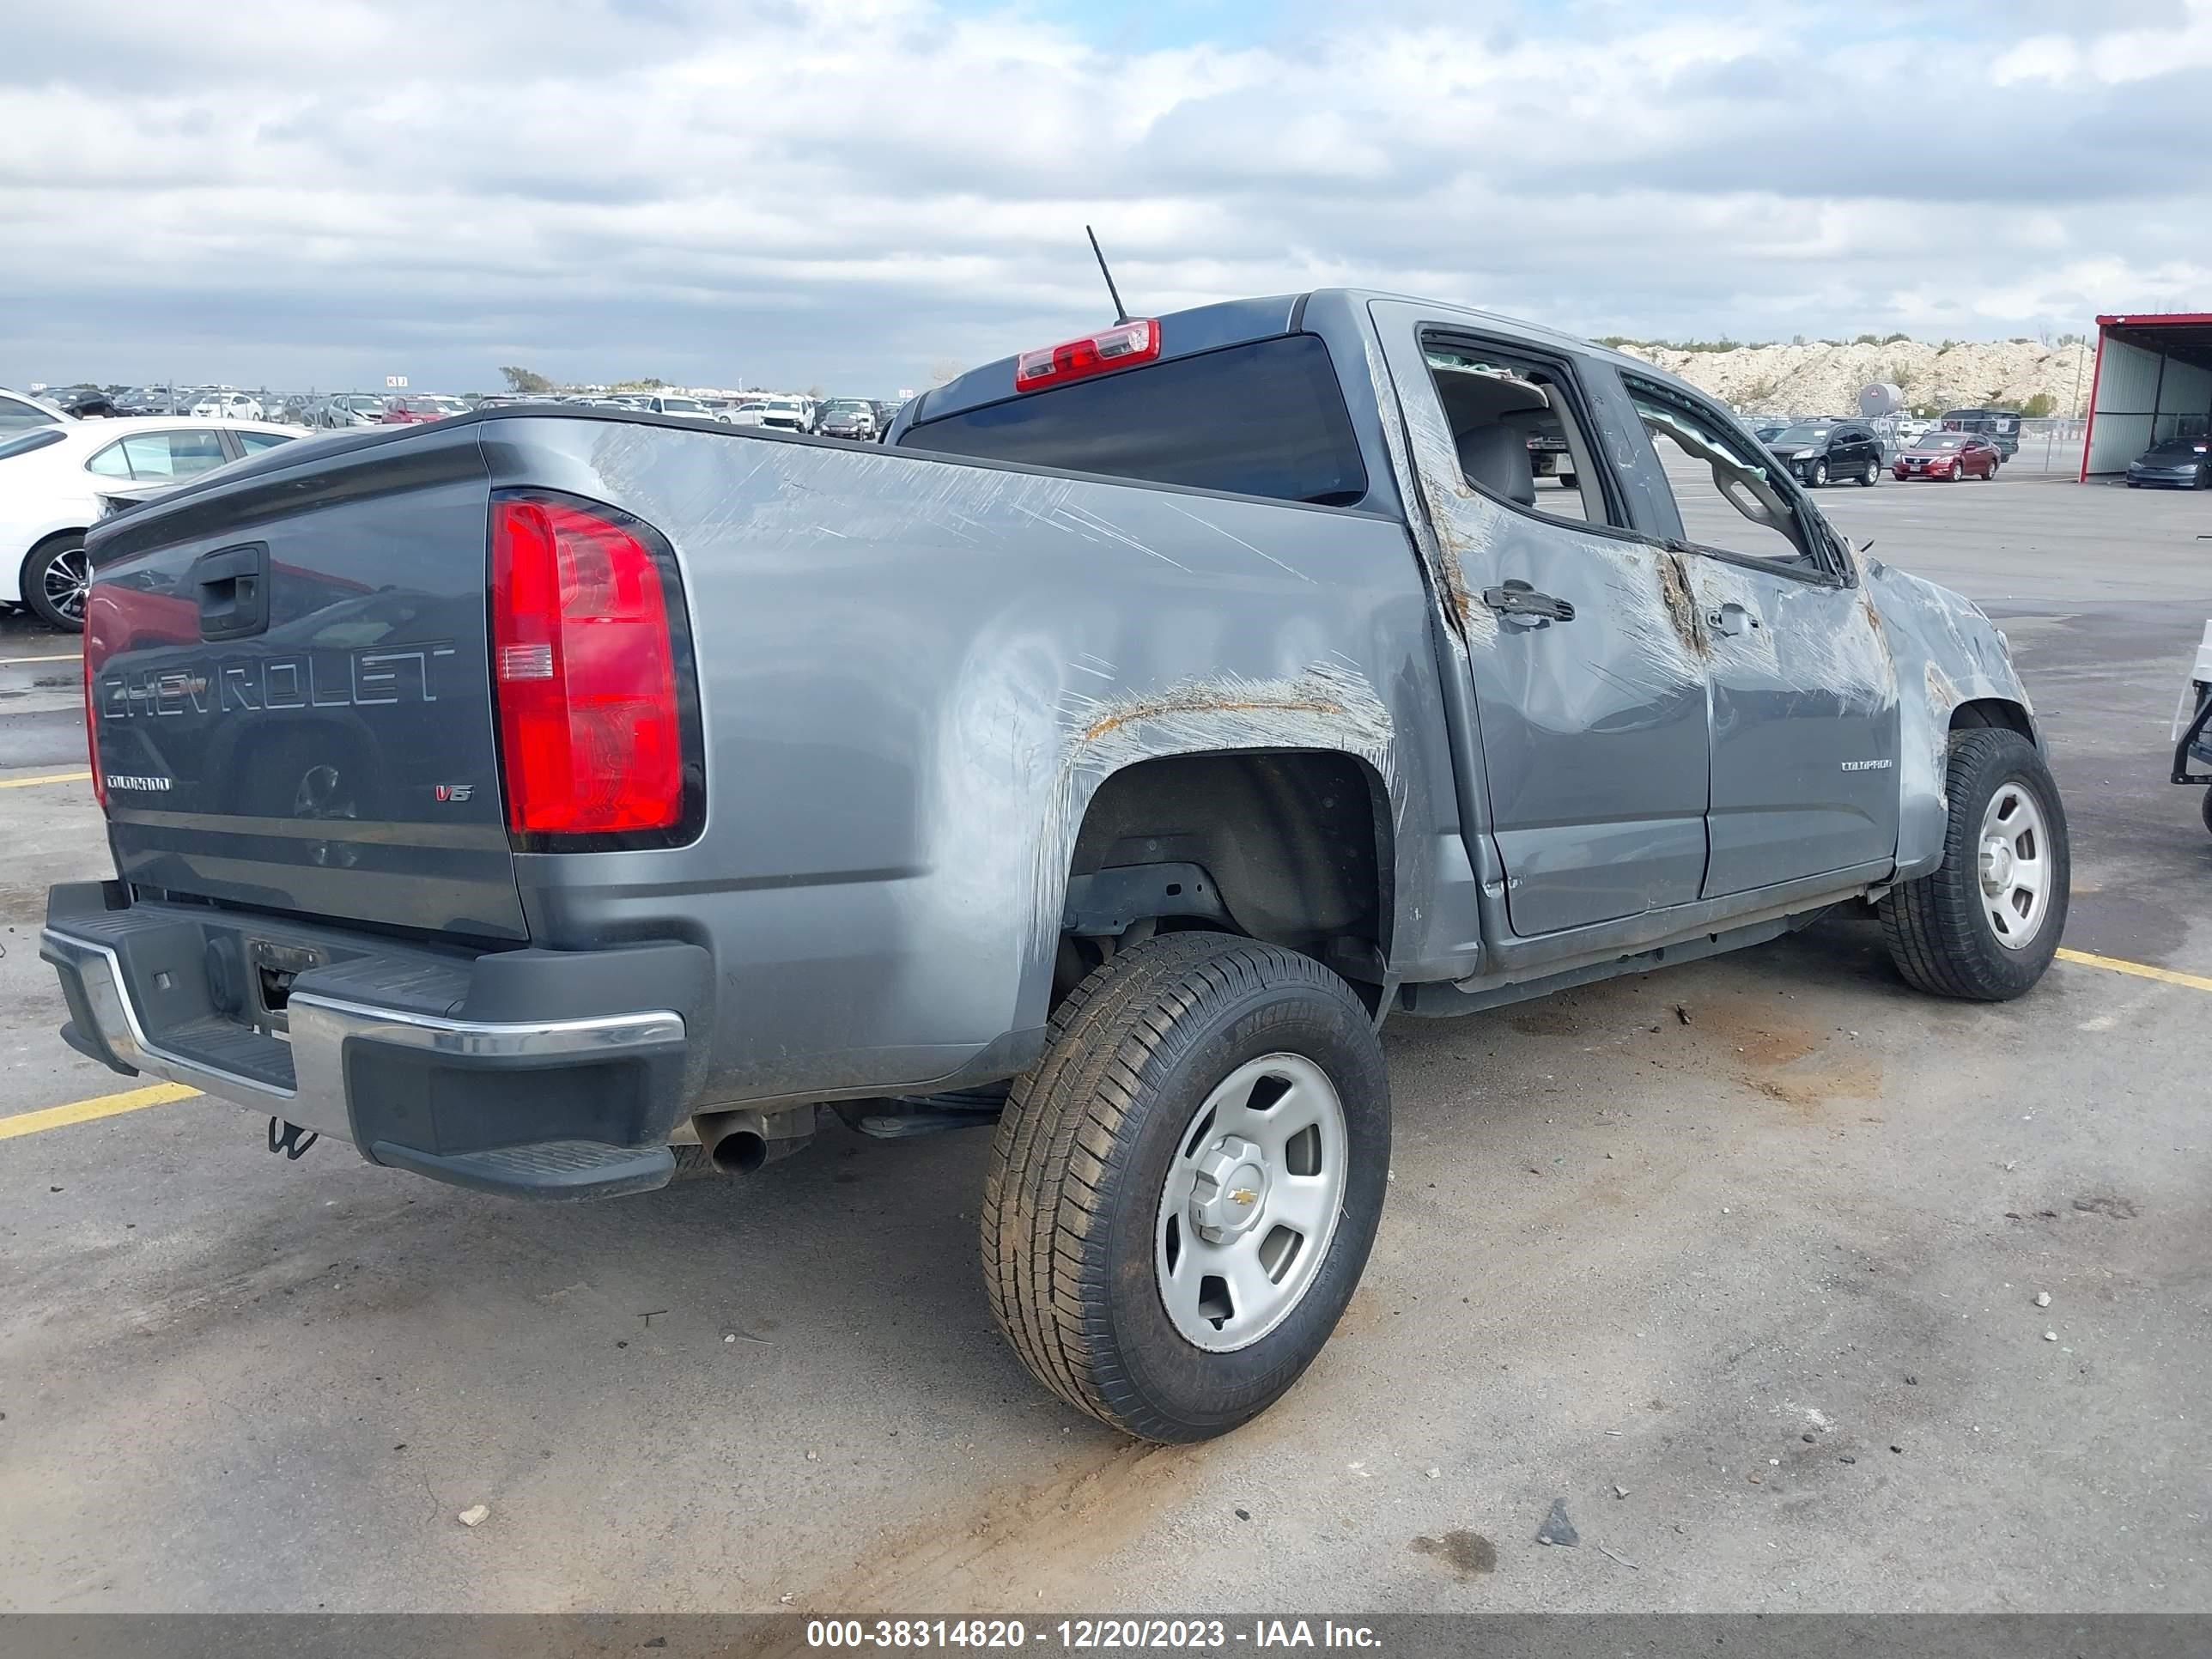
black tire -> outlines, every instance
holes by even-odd
[[[1829,483],[1829,470],[1825,459],[1816,461],[1808,479],[1808,485],[1814,488],[1824,487]]]
[[[1863,487],[1873,487],[1876,484],[1881,467],[1878,460],[1869,460],[1863,472],[1856,481]]]
[[[1942,863],[1933,874],[1895,887],[1878,906],[1887,947],[1901,975],[1916,988],[1931,994],[1984,1001],[2012,1000],[2032,989],[2047,969],[2063,937],[2070,888],[2070,856],[2063,804],[2044,758],[2031,740],[2009,729],[1986,726],[1952,734],[1947,777],[1948,815]],[[1984,812],[1998,788],[2015,781],[2032,795],[2043,817],[2053,870],[2045,911],[2032,938],[2017,949],[2001,945],[1982,908],[1977,843]]]
[[[83,623],[83,597],[81,581],[71,579],[84,574],[84,534],[80,532],[53,536],[39,544],[26,559],[21,573],[22,600],[29,610],[51,627],[65,632],[82,633]]]
[[[2212,831],[2212,789],[2207,789],[2201,798],[2200,813],[2208,831]]]
[[[1015,1084],[988,1158],[981,1221],[982,1267],[992,1309],[1013,1348],[1036,1378],[1069,1404],[1139,1439],[1179,1443],[1217,1437],[1256,1417],[1297,1381],[1332,1333],[1363,1272],[1383,1204],[1389,1156],[1389,1096],[1386,1067],[1369,1012],[1341,979],[1310,958],[1280,947],[1219,934],[1186,933],[1161,936],[1120,952],[1086,978],[1054,1012],[1046,1056]],[[1319,1065],[1338,1092],[1346,1122],[1346,1181],[1322,1262],[1302,1297],[1274,1328],[1245,1347],[1210,1352],[1180,1334],[1164,1305],[1154,1257],[1155,1226],[1169,1170],[1194,1116],[1218,1083],[1246,1061],[1284,1051]]]

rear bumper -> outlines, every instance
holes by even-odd
[[[699,946],[670,942],[575,953],[523,950],[471,956],[199,905],[133,902],[120,883],[72,884],[52,890],[40,953],[57,970],[70,1012],[64,1040],[119,1072],[163,1078],[355,1145],[368,1159],[466,1185],[539,1197],[596,1196],[662,1184],[672,1168],[667,1141],[694,1091],[712,981],[711,961]]]

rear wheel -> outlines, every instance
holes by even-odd
[[[1876,484],[1881,469],[1879,460],[1870,459],[1867,463],[1863,473],[1857,481],[1863,487],[1872,487]]]
[[[2201,798],[2200,812],[2208,831],[2212,831],[2212,789],[2208,789]]]
[[[2070,857],[2063,804],[2043,757],[2029,739],[2007,728],[1973,728],[1952,735],[1947,775],[1948,816],[1942,864],[1934,873],[1895,887],[1879,905],[1886,943],[1898,969],[1915,988],[1934,994],[1981,1000],[2010,1000],[2032,988],[2049,966],[2063,934],[2070,886]]]
[[[1382,1207],[1389,1153],[1389,1082],[1370,1012],[1344,981],[1310,958],[1279,947],[1212,933],[1176,933],[1125,949],[1090,975],[1055,1012],[1046,1056],[1015,1085],[988,1164],[981,1230],[983,1269],[994,1313],[1024,1364],[1063,1401],[1133,1436],[1160,1442],[1194,1442],[1228,1431],[1261,1413],[1294,1383],[1328,1340],[1359,1279]]]
[[[21,591],[25,603],[40,618],[56,629],[81,633],[89,579],[83,533],[71,532],[51,538],[33,549],[22,567]]]

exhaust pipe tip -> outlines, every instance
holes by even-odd
[[[742,1110],[697,1115],[692,1121],[707,1158],[716,1170],[726,1175],[748,1175],[804,1149],[813,1139],[816,1110],[811,1105],[771,1113]]]
[[[737,1129],[725,1134],[713,1146],[709,1156],[715,1167],[725,1174],[734,1175],[751,1174],[768,1162],[766,1138],[749,1129]]]

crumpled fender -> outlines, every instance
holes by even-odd
[[[2017,674],[2005,637],[1978,605],[1952,590],[1871,559],[1862,563],[1862,578],[1892,653],[1899,693],[1900,807],[1897,880],[1912,879],[1929,873],[1941,864],[1948,817],[1946,787],[1949,736],[1954,711],[1963,703],[1987,700],[2017,705],[2040,748],[2030,699]]]

